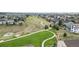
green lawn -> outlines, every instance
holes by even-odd
[[[54,35],[50,32],[46,31],[43,31],[35,34],[29,35],[31,36],[21,37],[21,38],[10,41],[1,43],[0,44],[1,47],[12,47],[25,46],[26,44],[26,46],[30,44],[36,47],[40,47],[43,41],[44,40],[48,38],[53,36]],[[46,45],[47,45],[47,44],[46,43]]]
[[[48,31],[50,31],[56,33],[57,31],[57,30],[53,28]]]
[[[54,39],[51,39],[45,42],[45,47],[56,47],[56,41],[57,43],[56,38],[52,38]]]

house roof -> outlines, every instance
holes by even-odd
[[[0,21],[7,21],[9,19],[0,19]]]
[[[64,24],[67,28],[71,28],[72,24],[73,25],[75,24],[72,22],[67,22],[69,23],[64,23]]]
[[[76,29],[79,29],[79,24],[74,24],[72,27]]]
[[[7,19],[0,19],[0,21],[15,21],[11,19],[7,20],[9,19]]]
[[[64,41],[67,47],[79,47],[79,40],[66,40]]]

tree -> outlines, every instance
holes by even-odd
[[[71,21],[75,23],[75,20],[71,20]]]
[[[67,33],[65,33],[64,32],[63,37],[67,37]]]
[[[52,24],[50,24],[50,27],[52,27]]]
[[[6,21],[6,25],[8,26],[9,25]]]
[[[16,22],[18,22],[20,20],[17,18],[13,20]]]
[[[63,22],[64,21],[60,20],[59,21],[58,25],[61,26]]]
[[[54,25],[53,28],[57,30],[59,30],[59,26],[58,25]]]
[[[49,28],[48,25],[45,25],[45,29],[48,29]]]
[[[26,17],[29,17],[31,15],[26,15]]]

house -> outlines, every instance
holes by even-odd
[[[71,32],[79,33],[79,24],[73,24],[75,25],[71,25]]]
[[[13,20],[7,20],[6,22],[9,24],[14,24],[16,22]]]
[[[79,33],[79,24],[76,24],[72,22],[67,22],[69,23],[64,23],[64,24],[66,28],[66,30],[71,31],[69,32]]]
[[[6,19],[0,19],[0,24],[2,25],[3,24],[7,24],[5,23],[10,24],[14,24],[16,22],[14,20],[8,19],[10,20]]]
[[[4,20],[0,20],[0,24],[6,24],[6,21]]]
[[[64,23],[66,30],[71,32],[71,26],[75,25],[74,24],[73,22],[66,22],[68,23]]]
[[[64,24],[66,28],[66,30],[71,31],[69,32],[79,33],[79,24],[76,24],[72,22],[67,22],[69,23],[64,23]]]

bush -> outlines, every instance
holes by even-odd
[[[58,45],[55,43],[54,42],[53,47],[56,47]]]
[[[48,29],[49,28],[48,25],[45,25],[45,29]]]
[[[51,27],[52,27],[51,23],[50,26]]]
[[[64,32],[63,37],[67,37],[67,33],[65,33]]]

